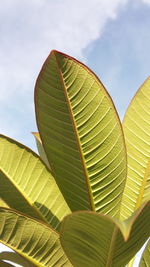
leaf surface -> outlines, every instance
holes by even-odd
[[[18,253],[37,266],[44,267],[52,267],[56,266],[59,267],[64,266],[68,267],[71,266],[60,244],[59,235],[47,225],[41,222],[36,221],[15,211],[3,208],[0,208],[0,242],[14,250]]]
[[[29,215],[40,219],[52,225],[55,229],[59,229],[60,222],[64,216],[70,213],[70,211],[55,181],[53,177],[46,167],[40,159],[38,155],[28,148],[12,139],[2,135],[0,135],[0,195],[1,199],[0,204],[3,207],[6,202],[6,206],[13,208]]]
[[[38,151],[41,158],[50,170],[51,170],[51,168],[48,161],[47,157],[44,150],[40,136],[38,132],[34,132],[32,133],[35,138]]]
[[[142,256],[139,267],[149,267],[150,265],[150,240],[149,240],[146,246],[142,255]]]
[[[0,260],[0,266],[5,267],[15,267],[13,265],[4,261]]]
[[[76,212],[70,215],[66,216],[61,225],[60,238],[61,244],[65,251],[73,266],[80,267],[84,266],[89,267],[93,266],[96,267],[102,266],[109,267],[124,267],[138,250],[139,250],[149,236],[150,232],[150,202],[146,203],[134,213],[135,214],[125,221],[118,221],[110,217],[100,214],[93,212],[88,211]]]
[[[35,90],[36,119],[43,145],[48,159],[58,185],[72,211],[79,210],[91,210],[115,216],[119,215],[120,202],[124,186],[126,175],[126,154],[121,125],[117,114],[111,99],[101,82],[91,70],[80,62],[66,55],[56,51],[52,51],[42,68],[36,83]]]
[[[140,88],[137,92],[130,104],[125,115],[123,122],[123,127],[124,131],[127,150],[128,166],[128,172],[127,179],[122,201],[121,210],[121,218],[124,219],[128,218],[135,210],[141,206],[145,199],[149,198],[150,194],[150,108],[150,78],[148,78]]]
[[[0,255],[0,259],[4,261],[9,261],[9,262],[18,264],[23,267],[36,267],[36,266],[23,257],[21,256],[17,253],[9,251],[5,251],[7,252],[1,252]],[[1,266],[3,267],[3,265]]]

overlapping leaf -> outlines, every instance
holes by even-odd
[[[124,267],[132,257],[140,248],[148,238],[150,233],[150,202],[146,203],[134,213],[134,215],[124,222],[120,221],[116,221],[110,217],[106,216],[93,212],[84,211],[80,212],[76,212],[72,214],[67,216],[62,223],[61,227],[60,238],[61,243],[68,257],[73,265],[77,267],[84,267],[82,266],[91,267],[91,266],[98,267],[102,266],[109,267]]]
[[[67,267],[71,266],[71,265],[66,256],[60,244],[59,235],[53,230],[49,227],[43,223],[34,220],[30,218],[15,211],[3,208],[0,208],[0,240],[3,244],[8,246],[37,266],[44,267],[59,267],[64,266],[62,267]]]
[[[127,111],[123,122],[123,126],[125,137],[127,149],[128,165],[128,174],[124,193],[123,198],[121,210],[121,218],[124,219],[128,218],[138,207],[140,207],[144,200],[148,197],[150,198],[150,107],[150,79],[149,77],[137,92],[130,105]]]
[[[28,148],[12,139],[2,135],[0,135],[0,195],[1,199],[0,204],[2,207],[5,202],[7,206],[15,209],[34,217],[39,218],[47,222],[52,225],[55,229],[59,229],[60,222],[64,216],[71,212],[70,211],[56,183],[54,179],[46,167],[38,156],[32,151]]]
[[[45,150],[44,150],[40,136],[38,132],[34,132],[31,134],[33,134],[35,138],[38,151],[41,158],[50,170],[51,170],[51,168],[46,155],[45,152]]]
[[[0,259],[2,262],[2,264],[5,262],[3,261],[8,261],[15,264],[19,264],[19,266],[26,267],[35,267],[37,266],[33,264],[23,257],[17,253],[10,251],[4,251],[0,253]],[[3,266],[3,265],[1,265],[0,266],[4,267]],[[11,266],[15,267],[12,265],[11,265]]]
[[[74,59],[66,55],[56,51],[52,51],[45,63],[37,80],[35,92],[36,115],[38,127],[44,148],[51,167],[55,175],[55,178],[66,200],[72,211],[77,210],[92,210],[115,216],[119,215],[120,202],[126,176],[126,155],[121,125],[110,97],[103,86],[94,73],[81,63]]]
[[[0,260],[0,266],[7,267],[15,267],[13,265],[4,261]]]
[[[149,267],[150,263],[150,240],[149,240],[146,246],[146,248],[145,248],[143,253],[142,256],[139,267]]]

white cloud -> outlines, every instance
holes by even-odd
[[[9,135],[14,132],[11,136],[18,139],[16,132],[24,131],[24,128],[31,124],[30,118],[33,117],[33,110],[32,106],[33,98],[33,92],[35,81],[42,64],[52,48],[65,52],[82,60],[86,61],[85,53],[85,49],[101,36],[108,20],[115,19],[120,9],[126,4],[127,0],[91,0],[78,0],[74,1],[66,0],[57,0],[53,1],[45,0],[32,0],[28,1],[24,0],[3,0],[1,4],[0,15],[0,118],[1,116],[0,132]],[[15,131],[9,130],[15,126]],[[18,125],[20,120],[21,122],[20,127],[20,131]],[[26,122],[23,126],[23,120]],[[12,123],[15,119],[15,124]]]
[[[108,0],[103,1],[99,0],[81,0],[72,1],[68,0],[60,1],[61,0],[52,1],[24,1],[17,0],[11,1],[5,0],[1,6],[0,13],[0,52],[1,64],[0,71],[1,89],[0,100],[4,100],[4,98],[10,96],[13,91],[18,95],[20,90],[31,90],[30,86],[31,86],[30,82],[33,82],[41,64],[51,49],[56,48],[79,58],[83,58],[84,54],[83,51],[90,43],[99,38],[103,31],[107,20],[115,18],[120,7],[124,5],[127,1],[117,0],[112,1]]]
[[[142,3],[149,4],[150,6],[150,0],[141,0],[144,2]]]

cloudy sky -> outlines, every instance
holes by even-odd
[[[121,119],[127,107],[136,90],[150,74],[150,0],[78,0],[74,1],[68,0],[29,0],[1,0],[0,15],[0,122],[0,132],[14,138],[35,150],[34,140],[30,132],[36,131],[33,99],[34,87],[36,78],[44,61],[52,49],[56,49],[71,55],[82,61],[86,64],[98,75],[112,97],[114,101]]]

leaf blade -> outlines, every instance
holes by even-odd
[[[142,257],[140,261],[139,267],[148,267],[150,263],[150,240],[149,240],[145,248],[143,254],[142,252]]]
[[[89,267],[92,266],[98,267],[99,266],[115,267],[116,266],[125,266],[133,256],[145,242],[149,236],[150,232],[149,220],[150,216],[150,204],[146,202],[130,219],[123,222],[114,220],[110,217],[95,213],[96,212],[81,211],[83,212],[76,212],[72,214],[65,217],[62,223],[60,235],[60,240],[63,247],[66,253],[72,264],[78,267],[85,266]],[[147,232],[144,230],[147,229]]]
[[[50,170],[51,170],[51,168],[48,161],[47,157],[44,150],[40,136],[38,132],[32,132],[32,133],[35,138],[36,143],[39,154],[41,158]]]
[[[138,207],[140,207],[145,200],[149,196],[150,190],[150,137],[149,133],[150,131],[150,115],[149,111],[150,99],[150,79],[149,77],[139,89],[134,97],[131,102],[128,108],[123,121],[123,126],[125,137],[127,150],[128,164],[128,174],[125,188],[122,201],[121,210],[121,218],[124,219],[128,218]]]
[[[6,267],[15,267],[13,265],[4,261],[0,260],[0,262],[1,266]]]
[[[12,210],[0,208],[0,241],[11,248],[37,266],[71,266],[62,249],[59,240],[59,235],[53,230],[42,222],[33,220],[29,217]]]
[[[2,199],[1,205],[3,205],[3,200],[10,207],[35,217],[43,220],[46,222],[51,224],[54,228],[59,229],[60,222],[65,214],[71,213],[55,181],[51,174],[43,163],[40,159],[38,155],[28,148],[14,140],[1,134],[0,136],[0,181],[1,185],[0,190],[0,195]]]
[[[114,216],[119,213],[119,208],[121,196],[123,190],[126,174],[126,156],[124,143],[121,126],[112,102],[108,94],[94,73],[80,62],[68,56],[53,50],[45,63],[37,80],[35,91],[36,119],[43,145],[51,166],[55,174],[55,178],[68,204],[72,210],[88,209],[100,212],[109,213]],[[107,190],[105,185],[107,182]],[[113,199],[112,195],[116,196]]]
[[[23,267],[34,267],[36,266],[30,263],[32,262],[26,261],[28,260],[24,258],[18,254],[14,252],[7,251],[5,252],[1,252],[0,255],[0,260],[7,261],[18,264]]]

